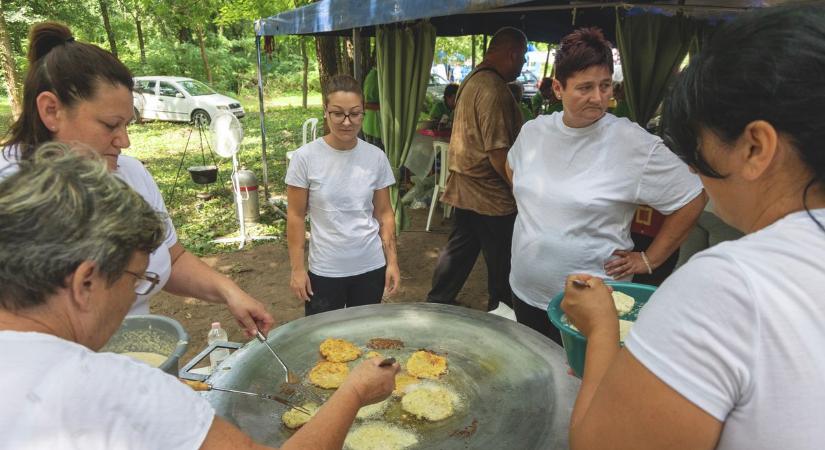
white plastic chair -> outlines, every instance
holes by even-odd
[[[302,145],[308,144],[307,136],[309,130],[314,141],[317,137],[317,130],[318,118],[309,118],[304,121],[302,128]],[[286,152],[287,164],[291,160],[293,153],[294,155],[295,150]]]
[[[439,194],[445,190],[447,177],[449,173],[449,142],[435,140],[433,143],[434,152],[440,153],[440,166],[433,192],[425,231],[429,232],[431,227],[431,223],[436,204],[439,202]],[[445,203],[443,206],[443,218],[449,218],[452,207]]]

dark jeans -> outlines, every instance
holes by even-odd
[[[513,308],[518,323],[525,325],[541,333],[560,345],[562,345],[561,335],[560,330],[553,325],[550,321],[546,311],[528,304],[524,302],[515,295],[512,296],[513,302]]]
[[[311,272],[308,273],[313,293],[309,302],[305,302],[305,316],[350,307],[380,303],[383,295],[386,266],[375,270],[354,276],[335,278],[316,275]]]
[[[455,219],[454,226],[446,246],[441,252],[433,276],[432,288],[426,300],[432,303],[455,304],[455,300],[471,271],[480,251],[484,256],[488,273],[488,311],[498,308],[499,302],[510,304],[511,293],[509,282],[511,244],[515,214],[504,216],[488,216],[455,207]]]

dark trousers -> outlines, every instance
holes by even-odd
[[[470,273],[480,252],[484,255],[488,273],[488,311],[498,308],[499,302],[510,304],[511,293],[509,283],[510,262],[512,237],[515,214],[503,216],[488,216],[455,207],[455,219],[454,226],[446,246],[441,252],[433,276],[432,288],[428,295],[427,301],[432,303],[453,304]]]
[[[385,284],[386,265],[376,270],[353,276],[336,278],[320,276],[312,273],[308,273],[313,293],[309,301],[305,303],[305,316],[350,307],[381,303]]]
[[[560,330],[553,325],[550,321],[546,311],[528,304],[524,302],[514,294],[512,298],[513,300],[513,309],[518,323],[525,325],[541,333],[560,345],[562,345],[561,335]]]

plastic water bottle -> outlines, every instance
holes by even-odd
[[[228,342],[228,337],[226,331],[221,328],[220,322],[215,322],[211,324],[211,329],[208,335],[207,340],[210,345],[216,342],[221,342],[225,343]],[[220,348],[210,352],[210,366],[212,371],[214,372],[215,368],[225,359],[230,355],[229,350],[224,348]]]

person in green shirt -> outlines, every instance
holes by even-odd
[[[442,129],[451,128],[452,124],[453,114],[456,103],[456,96],[459,86],[458,84],[453,83],[446,86],[444,91],[442,100],[435,103],[430,110],[429,115],[432,122],[431,129]]]
[[[562,111],[562,103],[554,94],[552,87],[552,78],[546,77],[542,79],[539,85],[539,91],[532,97],[530,107],[533,114],[536,117],[543,114],[552,114],[553,112]]]
[[[378,82],[378,76],[376,67],[372,67],[368,73],[364,81],[363,90],[365,106],[365,112],[362,127],[363,133],[367,142],[383,149],[383,145],[381,137],[380,106]]]

